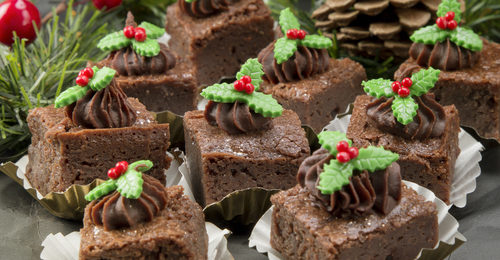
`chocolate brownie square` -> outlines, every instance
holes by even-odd
[[[280,252],[287,259],[395,259],[414,259],[422,248],[431,248],[438,242],[438,227],[436,206],[431,202],[425,202],[424,198],[404,184],[402,188],[402,197],[400,203],[387,215],[379,215],[378,213],[366,214],[360,216],[352,215],[348,217],[335,217],[317,204],[307,190],[298,185],[291,189],[275,194],[271,198],[274,208],[272,215],[271,234],[271,246]]]
[[[81,229],[80,260],[104,259],[207,259],[208,240],[203,213],[199,205],[189,200],[183,193],[183,188],[179,186],[165,188],[167,196],[165,208],[149,222],[142,223],[125,229],[107,230],[101,225],[97,225],[93,223],[90,211],[95,202],[93,202],[86,207],[83,222],[85,226]]]
[[[434,93],[437,101],[444,105],[455,105],[460,114],[460,124],[466,126],[474,128],[481,137],[488,138],[493,138],[500,142],[500,44],[492,42],[483,41],[483,49],[480,53],[478,62],[470,68],[451,71],[441,71],[439,78],[435,86],[430,91]],[[400,80],[422,69],[413,58],[409,58],[399,67],[394,76],[396,80]]]
[[[366,112],[367,106],[374,98],[366,95],[362,95],[357,97],[354,103],[354,108],[347,131],[347,137],[353,141],[353,146],[362,147],[369,145],[382,146],[387,149],[400,155],[398,163],[401,167],[402,179],[414,182],[431,190],[444,202],[449,203],[450,191],[454,173],[454,167],[456,159],[460,151],[458,144],[459,120],[458,112],[453,105],[444,107],[445,117],[446,122],[444,132],[442,136],[420,140],[410,140],[383,131],[371,124]]]
[[[190,16],[183,12],[181,6],[181,1],[168,7],[167,11],[166,32],[172,36],[169,42],[169,48],[194,67],[196,77],[200,85],[210,85],[217,82],[224,77],[232,77],[248,58],[256,57],[259,51],[274,39],[273,20],[269,9],[262,0],[240,0],[231,2],[226,10],[208,17],[198,18]]]
[[[270,189],[286,189],[294,186],[296,182],[296,174],[301,162],[310,154],[310,149],[298,117],[293,111],[284,110],[282,115],[272,119],[272,128],[253,133],[230,135],[216,126],[210,125],[205,118],[203,111],[191,111],[186,113],[184,117],[184,129],[186,144],[186,152],[188,165],[191,172],[191,182],[196,199],[202,206],[219,200],[232,191],[255,187],[262,187]]]
[[[43,195],[53,191],[63,191],[73,184],[90,184],[95,178],[107,179],[107,171],[119,161],[133,161],[147,158],[154,162],[154,167],[147,173],[163,182],[165,178],[164,170],[168,168],[171,160],[166,153],[169,143],[169,124],[158,124],[151,113],[135,98],[127,98],[136,112],[137,120],[131,127],[115,128],[85,129],[74,125],[71,119],[65,116],[64,108],[56,108],[52,105],[31,110],[28,116],[27,120],[32,136],[32,143],[28,150],[29,162],[27,166],[26,175],[32,186]]]
[[[349,104],[353,102],[356,96],[364,93],[360,83],[367,78],[364,68],[358,63],[346,58],[341,60],[334,59],[330,59],[329,69],[323,73],[314,75],[308,78],[297,81],[274,84],[265,80],[261,85],[262,91],[267,94],[271,94],[284,108],[295,111],[303,124],[308,125],[316,132],[320,132],[338,113],[343,113]]]

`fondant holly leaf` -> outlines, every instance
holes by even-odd
[[[377,79],[375,79],[367,81],[363,81],[362,84],[364,91],[371,96],[378,98],[382,97],[386,97],[389,98],[395,96],[395,94],[393,91],[391,86],[393,81],[381,78]]]
[[[431,25],[419,29],[413,33],[410,37],[411,40],[416,43],[431,44],[435,44],[435,43],[444,41],[446,38],[450,36],[450,30],[443,30],[436,26],[438,25]]]
[[[237,80],[239,80],[244,76],[246,75],[251,77],[252,81],[251,82],[254,86],[255,87],[255,91],[259,90],[260,85],[263,80],[262,81],[262,76],[264,75],[262,63],[261,65],[260,61],[259,63],[257,58],[252,58],[254,59],[248,59],[242,66],[240,70],[236,75]]]
[[[286,61],[292,56],[293,56],[295,52],[297,49],[297,41],[288,39],[289,38],[282,37],[277,40],[275,44],[274,51],[274,56],[276,60],[277,63],[280,64]]]
[[[307,47],[319,49],[326,48],[333,46],[333,44],[332,40],[326,37],[318,35],[306,35],[304,39],[300,40],[300,44]]]
[[[286,32],[290,29],[298,29],[300,28],[300,24],[298,20],[294,15],[289,8],[285,8],[287,9],[284,9],[280,12],[279,21],[280,26],[283,33],[284,34],[286,35]]]
[[[411,77],[411,79],[413,83],[410,89],[410,94],[413,96],[421,96],[422,94],[426,94],[432,88],[433,88],[438,80],[439,74],[440,74],[440,70],[430,67],[427,69],[423,69],[418,72],[413,74]]]
[[[107,35],[98,42],[97,47],[102,50],[105,51],[114,51],[129,46],[131,42],[131,40],[125,37],[122,30],[117,32],[111,33]]]
[[[451,32],[450,39],[451,41],[460,46],[473,51],[481,51],[483,47],[483,42],[479,36],[471,30],[466,28],[461,27],[457,27],[456,29]]]
[[[63,92],[59,94],[59,95],[55,100],[54,104],[55,108],[58,108],[66,106],[71,104],[75,102],[86,94],[89,89],[88,85],[84,87],[78,86],[74,86],[67,89]]]
[[[336,147],[338,142],[344,140],[342,141],[347,141],[351,146],[352,142],[352,141],[347,138],[345,133],[340,132],[336,131],[324,131],[320,133],[317,135],[319,142],[323,148],[329,151],[329,153],[336,157],[337,153],[337,149]]]
[[[438,17],[443,17],[445,16],[447,12],[452,11],[455,13],[454,20],[458,23],[460,23],[461,19],[461,15],[462,13],[460,8],[461,8],[460,4],[458,1],[454,0],[442,0],[438,7],[437,14]]]
[[[324,165],[323,170],[319,177],[320,179],[319,183],[318,190],[320,190],[322,194],[327,195],[333,194],[335,192],[342,189],[342,187],[346,185],[350,182],[349,178],[351,177],[353,172],[353,168],[352,164],[348,163],[341,163],[336,160],[332,159],[330,162]]]
[[[129,167],[125,173],[120,176],[117,180],[117,191],[124,197],[131,199],[135,199],[139,198],[142,192],[143,186],[142,188],[143,181],[141,172],[136,170],[131,167]]]
[[[146,32],[147,38],[154,39],[156,39],[160,37],[165,33],[165,29],[162,28],[148,22],[142,22],[138,27],[144,28]]]
[[[254,91],[251,95],[244,92],[240,92],[235,90],[232,84],[226,83],[222,83],[220,84],[215,84],[204,89],[201,94],[205,98],[216,102],[225,103],[232,103],[236,101],[242,102],[248,105],[251,109],[257,113],[261,114],[265,117],[276,117],[281,116],[283,109],[281,105],[270,95],[264,94],[262,92]]]
[[[112,179],[110,179],[99,185],[93,189],[84,197],[87,201],[91,201],[97,199],[110,193],[117,189],[117,187],[116,180]]]
[[[377,170],[381,170],[385,169],[394,162],[399,159],[399,155],[390,151],[386,150],[382,147],[368,146],[367,148],[363,148],[359,149],[359,153],[357,157],[348,162],[353,165],[353,169],[361,171],[366,170],[370,172],[373,172]]]
[[[413,121],[414,116],[417,114],[418,106],[418,104],[410,96],[403,98],[396,96],[393,102],[391,107],[394,115],[398,122],[399,122],[404,125],[406,125]]]
[[[139,160],[141,161],[137,161],[129,165],[128,168],[134,169],[134,170],[142,172],[146,172],[147,171],[153,167],[153,162],[149,160]]]
[[[160,46],[158,42],[155,40],[149,38],[142,42],[136,41],[132,41],[132,46],[135,52],[142,56],[148,57],[152,57],[158,55],[160,52]]]
[[[115,70],[108,67],[104,67],[100,69],[94,69],[95,73],[91,80],[89,81],[88,85],[92,90],[97,91],[103,89],[109,85],[113,79],[116,72]],[[96,68],[98,67],[93,67]]]

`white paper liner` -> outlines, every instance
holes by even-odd
[[[73,232],[65,236],[60,233],[55,234],[49,234],[42,243],[43,249],[41,253],[40,258],[44,260],[78,260],[81,235],[80,237],[80,232]],[[209,260],[231,260],[233,258],[227,248],[227,241],[226,236],[230,234],[230,231],[226,229],[222,230],[210,222],[205,222],[208,236],[208,250],[207,255]]]
[[[448,211],[451,206],[446,204],[434,195],[434,193],[427,189],[415,183],[407,181],[402,181],[408,186],[424,197],[426,201],[432,201],[436,204],[439,227],[439,241],[433,250],[437,249],[442,242],[452,245],[456,242],[456,239],[466,241],[466,239],[458,230],[459,223]],[[271,218],[273,206],[264,214],[254,227],[249,239],[249,248],[255,247],[259,253],[267,253],[269,258],[273,260],[278,259],[284,259],[279,253],[271,247],[270,242]],[[416,258],[420,257],[420,253]]]
[[[479,164],[482,158],[480,152],[485,148],[470,135],[461,128],[459,135],[459,143],[460,153],[456,160],[454,173],[451,185],[450,196],[450,202],[451,204],[461,208],[465,207],[467,201],[466,198],[467,194],[473,192],[476,188],[476,178],[480,175],[481,171]],[[340,131],[346,134],[351,115],[346,115],[341,118],[336,118],[329,123],[324,129],[330,131]]]

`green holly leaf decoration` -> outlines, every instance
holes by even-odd
[[[299,44],[307,47],[319,49],[328,48],[334,45],[330,38],[318,35],[306,35],[304,39],[303,40],[299,40]]]
[[[347,138],[345,133],[340,132],[336,131],[324,131],[320,133],[317,135],[319,142],[323,148],[329,151],[329,153],[336,157],[337,153],[337,149],[336,147],[338,142],[344,140],[342,141],[346,141],[351,145],[352,145],[352,141]]]
[[[443,17],[445,16],[447,12],[452,11],[455,13],[454,20],[458,23],[456,24],[460,23],[461,19],[462,12],[461,11],[461,7],[459,2],[455,0],[442,0],[438,7],[437,13],[438,17]]]
[[[260,85],[263,80],[262,81],[262,76],[264,75],[262,63],[261,65],[260,61],[259,63],[257,58],[252,58],[254,59],[248,59],[242,66],[240,70],[236,75],[236,79],[239,80],[244,76],[250,76],[252,80],[252,82],[251,82],[254,86],[255,87],[255,91],[259,90]]]
[[[153,167],[153,162],[149,160],[139,160],[141,161],[137,161],[129,165],[128,168],[134,169],[134,170],[142,172],[146,172],[147,171]]]
[[[370,147],[359,149],[359,153],[356,158],[348,162],[348,163],[352,164],[353,168],[360,171],[364,170],[368,170],[369,172],[373,172],[379,170],[383,170],[387,168],[391,164],[399,159],[399,155],[390,151],[386,150],[382,147],[368,146]]]
[[[264,94],[262,92],[254,91],[251,95],[244,92],[240,92],[235,90],[233,85],[228,83],[223,83],[221,84],[215,84],[204,89],[201,94],[205,98],[216,102],[225,103],[232,103],[236,101],[246,103],[254,112],[261,114],[265,117],[277,117],[282,115],[283,109],[281,105],[270,95]]]
[[[439,78],[440,70],[430,67],[427,69],[423,69],[418,72],[413,74],[411,77],[411,79],[413,83],[411,87],[410,88],[410,94],[413,96],[420,96],[424,94],[428,93],[429,90],[434,87]]]
[[[116,180],[112,179],[110,179],[99,185],[93,189],[84,197],[87,201],[91,201],[97,199],[110,193],[117,189],[117,187]]]
[[[148,22],[142,22],[138,27],[144,28],[146,32],[147,38],[151,39],[155,39],[159,38],[165,33],[165,29],[157,26]]]
[[[320,179],[318,188],[322,194],[327,195],[333,194],[335,192],[342,189],[342,187],[348,184],[353,173],[353,168],[352,164],[348,163],[341,163],[336,160],[332,159],[330,162],[324,165],[323,170],[319,177]]]
[[[277,63],[280,64],[286,61],[291,57],[292,57],[297,49],[297,40],[291,40],[287,38],[283,37],[277,40],[275,44],[274,51],[274,56],[276,60]]]
[[[92,90],[97,91],[103,89],[109,85],[113,79],[116,73],[116,71],[115,70],[108,67],[104,67],[100,69],[97,70],[97,67],[94,67],[94,75],[89,82],[88,85]]]
[[[379,78],[380,79],[375,79],[367,81],[363,81],[362,84],[364,91],[371,96],[378,98],[382,97],[386,97],[389,98],[395,96],[395,94],[392,89],[392,85],[393,81],[385,79]]]
[[[466,28],[461,27],[457,27],[456,29],[451,32],[450,39],[451,41],[460,46],[473,51],[481,51],[483,47],[483,42],[479,36],[471,30]]]
[[[109,34],[100,40],[97,45],[98,48],[104,51],[113,51],[121,49],[130,45],[131,44],[131,40],[124,36],[123,31],[120,31]]]
[[[404,125],[406,125],[413,121],[413,119],[417,113],[418,107],[418,105],[410,96],[403,98],[396,96],[393,102],[391,107],[394,115],[398,122],[399,122]]]
[[[58,108],[66,106],[71,104],[75,102],[86,94],[89,89],[88,85],[84,87],[78,86],[74,86],[67,89],[63,92],[59,94],[59,95],[55,100],[54,104],[55,108]]]
[[[290,29],[298,29],[300,28],[300,24],[298,20],[294,15],[289,8],[285,8],[287,9],[284,9],[280,12],[279,21],[280,26],[282,31],[285,36],[286,32]]]
[[[447,38],[450,36],[451,31],[447,30],[443,30],[438,27],[436,26],[438,25],[428,25],[430,26],[423,27],[415,31],[410,37],[411,40],[416,43],[429,44],[434,44],[438,42],[442,42]]]
[[[138,199],[142,192],[142,187],[143,181],[141,172],[132,169],[128,170],[117,179],[117,191],[124,197],[131,199]]]
[[[135,52],[142,56],[148,57],[152,57],[158,55],[160,52],[160,46],[158,42],[156,40],[147,38],[144,42],[134,41],[132,42],[132,46]]]

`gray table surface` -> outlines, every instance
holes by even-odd
[[[81,229],[81,223],[64,220],[53,216],[49,213],[20,186],[5,175],[0,174],[0,259],[39,259],[42,248],[41,243],[48,234],[60,232],[66,234]],[[448,258],[453,260],[462,259],[500,259],[500,205],[498,201],[500,197],[500,145],[482,152],[483,158],[481,165],[482,172],[477,181],[476,191],[467,197],[467,206],[463,208],[452,208],[450,213],[458,219],[460,224],[459,231],[463,233],[468,241]],[[248,248],[248,242],[249,230],[234,230],[236,234],[229,236],[229,250],[236,259],[267,259],[264,255],[259,254],[255,249]],[[49,4],[60,2],[52,0],[38,0],[37,5],[43,14],[49,10]]]

